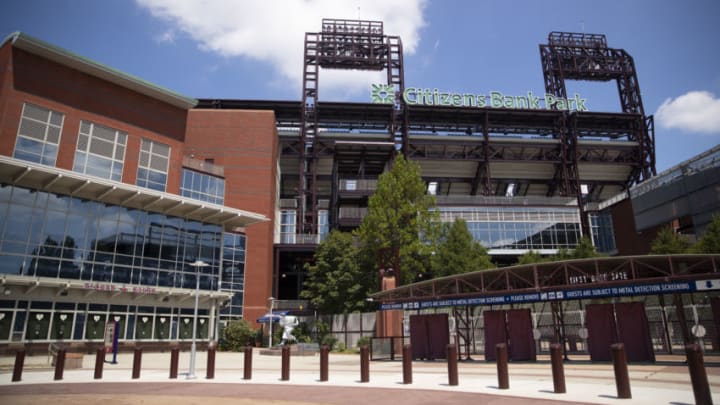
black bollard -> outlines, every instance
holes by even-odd
[[[251,380],[252,376],[252,362],[253,350],[251,346],[246,346],[244,350],[244,361],[243,380]]]
[[[360,348],[360,355],[361,377],[361,383],[369,382],[369,349],[367,345],[365,345]]]
[[[625,351],[623,343],[616,343],[611,345],[612,357],[618,397],[619,398],[627,399],[632,398],[631,392]]]
[[[133,360],[132,375],[132,379],[139,379],[140,377],[141,366],[142,354],[142,349],[140,348],[136,348],[134,349]]]
[[[281,350],[282,359],[281,370],[281,381],[288,381],[290,378],[290,346],[283,346]]]
[[[498,389],[509,389],[508,362],[508,355],[507,344],[503,343],[496,344],[496,352],[498,380]]]
[[[21,381],[22,373],[24,365],[25,354],[25,350],[21,349],[16,352],[12,378],[12,382]]]
[[[562,347],[559,343],[554,343],[550,345],[551,362],[553,379],[554,391],[556,393],[566,393],[566,389],[564,372]]]
[[[448,344],[447,349],[448,382],[448,385],[453,386],[458,386],[458,363],[457,348],[455,344]]]
[[[329,351],[329,347],[326,345],[322,345],[320,348],[320,382],[324,382],[328,381],[328,375]]]
[[[410,344],[403,345],[403,384],[412,384],[412,350]]]
[[[177,379],[178,374],[179,360],[179,348],[176,347],[171,349],[170,370],[169,378],[172,379]]]
[[[105,355],[105,351],[104,348],[100,348],[96,350],[96,358],[94,372],[94,379],[102,379],[104,362]]]
[[[54,380],[62,380],[64,371],[66,353],[66,349],[59,349],[56,355],[56,360],[55,369]]]
[[[704,364],[703,355],[700,346],[697,344],[691,344],[686,346],[687,363],[688,365],[696,405],[712,405],[712,399],[706,371]]]
[[[208,345],[207,360],[206,375],[206,379],[214,379],[215,371],[215,365],[216,345],[213,341]]]

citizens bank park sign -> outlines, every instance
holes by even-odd
[[[562,98],[547,93],[542,97],[534,95],[532,91],[528,91],[527,95],[517,96],[506,95],[500,92],[492,91],[487,94],[441,92],[437,89],[409,87],[403,91],[402,98],[406,105],[465,107],[483,108],[487,107],[494,108],[525,109],[552,109],[570,111],[588,111],[585,98],[580,98],[580,94],[574,94],[574,98]],[[371,103],[376,104],[395,104],[395,85],[379,84],[373,84],[371,88]]]

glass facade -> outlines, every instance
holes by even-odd
[[[295,243],[296,231],[296,210],[281,210],[280,221],[280,243]]]
[[[41,107],[33,104],[25,103],[23,107],[22,115],[20,123],[13,157],[23,160],[46,165],[55,166],[58,150],[58,146],[64,120],[64,114]]]
[[[183,168],[182,177],[182,181],[180,189],[180,195],[194,199],[222,205],[224,202],[225,180],[220,178],[199,172],[185,168]]]
[[[615,241],[611,211],[607,211],[593,212],[588,214],[591,228],[591,234],[593,243],[599,253],[613,254],[617,251]]]
[[[93,176],[116,181],[121,181],[127,137],[127,133],[86,121],[81,121],[75,158],[73,167],[73,171]]]
[[[198,273],[200,289],[211,291],[223,290],[234,293],[231,303],[221,313],[236,318],[242,315],[245,261],[245,235],[223,232],[220,226],[64,196],[3,184],[0,188],[0,273],[18,275],[80,280],[99,285],[111,284],[194,289]],[[0,304],[0,341],[8,339],[102,339],[105,322],[116,318],[121,324],[121,339],[190,339],[192,332],[192,309],[163,306],[132,306],[34,301],[19,301],[5,300]],[[208,337],[208,310],[200,310],[198,338]],[[188,264],[200,259],[210,265],[196,268]]]
[[[225,291],[229,291],[233,293],[233,297],[228,305],[220,311],[222,319],[237,318],[242,316],[244,289],[245,252],[246,240],[245,235],[229,233],[223,234],[223,257],[222,266],[221,289]]]
[[[580,217],[577,208],[551,207],[439,207],[441,222],[451,223],[458,217],[464,219],[467,223],[468,228],[474,239],[490,250],[509,250],[525,251],[530,250],[556,250],[562,248],[572,249],[576,246],[581,237]]]
[[[139,186],[164,192],[166,189],[170,151],[170,146],[165,144],[145,139],[141,141],[141,148],[139,157],[137,179],[136,183]]]
[[[32,276],[53,277],[165,287],[195,288],[196,269],[187,264],[198,259],[211,265],[200,269],[200,289],[218,290],[222,231],[219,225],[210,225],[178,218],[16,187],[3,184],[0,188],[0,273]]]

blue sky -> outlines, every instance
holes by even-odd
[[[485,94],[492,90],[508,94],[545,93],[538,47],[552,30],[605,34],[610,47],[626,49],[635,61],[646,114],[655,114],[657,166],[659,172],[720,143],[720,0],[669,1],[665,0],[545,1],[529,0],[499,1],[445,0],[215,0],[206,2],[187,0],[5,0],[0,7],[0,36],[19,30],[73,52],[190,97],[209,98],[300,100],[301,90],[303,32],[320,30],[321,18],[356,18],[385,21],[385,34],[399,35],[403,38],[406,86]],[[369,101],[369,84],[377,81],[377,76],[344,72],[324,72],[320,74],[319,101]],[[619,111],[620,105],[615,83],[569,82],[568,93],[578,92],[586,99],[590,111]]]

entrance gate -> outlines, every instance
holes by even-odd
[[[655,358],[644,303],[640,302],[628,302],[630,303],[607,304],[590,304],[586,306],[586,318],[588,333],[588,345],[591,361],[611,361],[611,344],[620,342],[624,344],[628,362],[654,362]]]
[[[491,310],[483,312],[484,324],[485,348],[485,359],[488,361],[496,361],[496,356],[495,348],[497,343],[506,343],[508,347],[508,355],[510,360],[517,361],[536,361],[536,346],[533,334],[533,328],[530,309],[511,309],[509,310]]]

